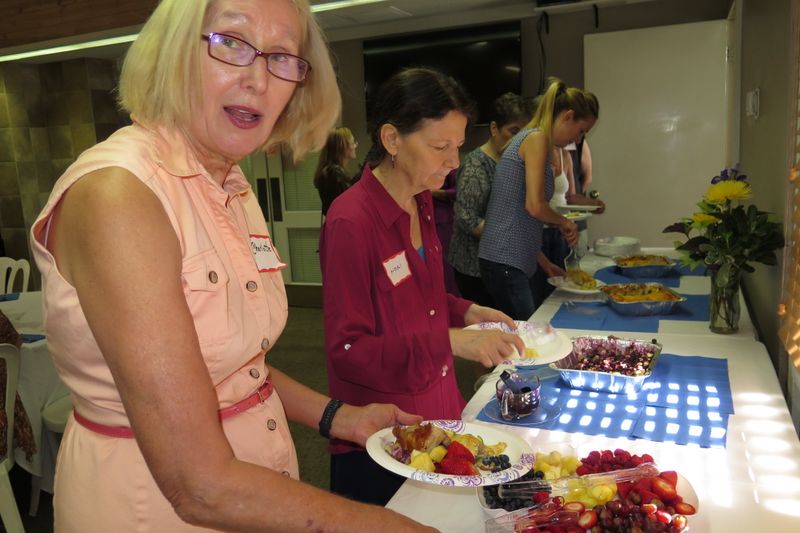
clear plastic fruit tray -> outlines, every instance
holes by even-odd
[[[571,388],[611,393],[624,393],[638,392],[644,383],[651,375],[663,346],[655,340],[648,342],[630,339],[622,339],[611,336],[585,336],[573,339],[573,351],[565,358],[549,365],[551,369],[558,371],[563,379]],[[606,371],[584,370],[576,368],[585,358],[598,356],[603,360],[611,363],[618,361],[621,368],[624,359],[629,359],[634,356],[645,362],[629,374],[625,374],[614,371]]]

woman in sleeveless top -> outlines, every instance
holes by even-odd
[[[564,270],[551,263],[541,252],[543,223],[556,226],[570,245],[577,243],[577,228],[575,223],[553,210],[549,203],[554,191],[554,178],[552,164],[553,147],[562,147],[578,140],[594,125],[598,115],[598,103],[594,94],[575,88],[569,88],[560,80],[552,78],[530,123],[512,139],[498,164],[487,211],[485,227],[479,250],[481,276],[499,308],[518,320],[528,320],[536,308],[533,295],[534,284],[533,275],[541,267],[548,276],[562,274]]]
[[[61,177],[31,231],[34,254],[43,279],[45,325],[58,372],[73,394],[74,414],[68,421],[59,451],[54,494],[56,532],[155,531],[428,531],[432,530],[394,512],[353,502],[301,483],[287,419],[320,429],[321,434],[364,444],[369,435],[383,427],[422,420],[387,404],[364,407],[346,406],[308,388],[267,364],[266,357],[286,324],[287,302],[280,270],[285,267],[270,238],[260,207],[236,161],[258,149],[283,143],[297,158],[321,146],[341,107],[330,57],[306,0],[162,0],[131,47],[122,70],[119,93],[122,107],[132,114],[133,123],[87,151]]]

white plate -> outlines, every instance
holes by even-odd
[[[415,469],[395,459],[386,452],[384,445],[396,441],[391,427],[380,430],[369,437],[366,444],[367,452],[375,462],[390,471],[410,479],[443,486],[468,487],[491,485],[513,481],[528,472],[532,466],[535,458],[530,445],[521,438],[516,435],[491,426],[455,420],[433,420],[428,422],[441,429],[461,434],[471,434],[481,438],[487,445],[493,445],[499,442],[504,442],[508,445],[503,453],[509,457],[511,467],[498,472],[481,471],[481,475],[469,476],[461,476],[442,474]]]
[[[586,220],[592,216],[592,214],[588,212],[581,212],[574,211],[568,212],[563,214],[566,218],[574,222]]]
[[[574,283],[561,276],[553,277],[547,279],[548,283],[555,287],[570,293],[586,295],[591,294],[597,294],[602,292],[598,289],[606,284],[600,280],[596,280],[597,288],[591,289],[583,289]]]
[[[553,330],[554,338],[543,344],[538,344],[532,333],[533,325],[525,321],[515,321],[517,328],[517,332],[511,331],[506,324],[499,322],[485,322],[469,326],[465,328],[470,330],[479,329],[499,329],[505,332],[519,334],[525,343],[526,347],[536,351],[537,357],[526,358],[518,356],[511,358],[508,362],[519,367],[549,364],[564,358],[572,352],[572,340],[560,331]]]
[[[560,212],[579,211],[584,211],[589,212],[597,210],[602,206],[596,205],[561,205],[556,207]]]

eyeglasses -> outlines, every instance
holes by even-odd
[[[258,56],[265,57],[268,72],[280,79],[292,82],[303,82],[311,69],[310,63],[302,58],[288,53],[280,52],[265,53],[243,40],[229,35],[212,32],[201,37],[208,42],[208,52],[209,56],[227,64],[238,66],[247,66],[252,64]]]

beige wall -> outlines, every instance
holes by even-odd
[[[31,225],[46,201],[55,181],[83,150],[104,139],[120,126],[123,120],[117,110],[113,90],[116,84],[116,63],[108,60],[82,59],[64,62],[38,65],[8,63],[0,65],[0,231],[8,257],[31,259],[27,238]],[[40,284],[38,272],[32,264],[31,289],[38,289]]]
[[[785,208],[788,191],[787,177],[790,158],[787,140],[794,122],[789,117],[791,88],[789,78],[790,0],[744,0],[742,6],[742,40],[741,89],[743,98],[745,93],[759,87],[761,97],[760,116],[756,119],[745,116],[744,109],[740,109],[741,119],[740,158],[743,170],[749,175],[754,192],[754,198],[759,208],[776,213],[779,218],[786,219]],[[778,370],[781,383],[785,387],[788,358],[779,356],[778,321],[776,313],[781,291],[781,275],[779,267],[759,266],[756,272],[745,279],[746,293],[766,345]]]

